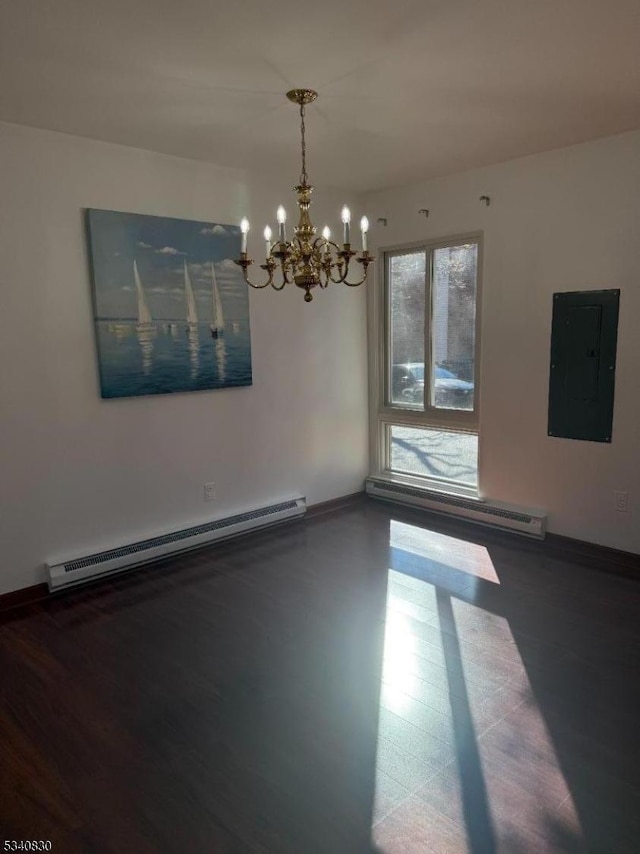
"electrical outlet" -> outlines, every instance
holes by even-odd
[[[624,491],[615,491],[615,507],[616,511],[621,512],[628,512],[628,492]]]
[[[216,496],[215,493],[215,483],[212,482],[204,484],[204,501],[207,502],[214,501]]]

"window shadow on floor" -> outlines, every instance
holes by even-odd
[[[449,626],[448,637],[443,647],[449,690],[464,820],[467,833],[469,854],[496,854],[495,837],[481,761],[477,743],[465,679],[458,666],[462,656],[455,626],[455,620],[449,594],[437,588],[436,593],[437,608],[440,624]]]
[[[447,817],[464,825],[469,852],[507,851],[513,854],[535,851],[635,854],[640,836],[640,748],[634,724],[638,702],[637,675],[640,671],[639,595],[636,582],[551,556],[539,544],[469,526],[426,518],[417,510],[386,511],[389,517],[426,533],[423,554],[392,547],[393,569],[436,589],[437,614],[414,599],[404,610],[422,636],[432,643],[432,629],[439,629],[447,681],[452,690],[452,716],[462,811],[460,817],[442,800]],[[438,532],[465,546],[486,548],[495,569],[497,583],[457,569],[440,542],[432,550],[434,560],[426,556],[431,532]],[[423,790],[425,800],[447,773],[446,768]]]

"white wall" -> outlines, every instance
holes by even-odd
[[[366,330],[365,291],[341,287],[319,293],[309,305],[298,288],[250,293],[254,386],[247,388],[102,401],[99,392],[82,209],[91,207],[235,224],[245,212],[255,225],[274,219],[273,206],[283,201],[293,215],[297,163],[291,163],[291,174],[259,182],[244,173],[144,151],[0,123],[0,546],[0,593],[44,581],[43,561],[70,556],[297,494],[314,504],[361,489],[367,469]],[[338,227],[343,197],[319,191],[312,212],[317,226],[327,221]],[[204,505],[202,484],[216,482],[217,503]],[[258,227],[253,234],[254,258],[263,246]]]
[[[369,195],[363,202],[374,224],[377,217],[388,217],[388,227],[375,227],[372,237],[378,248],[483,229],[485,240],[481,375],[481,491],[486,497],[547,510],[551,532],[640,553],[640,133],[634,132],[413,186]],[[613,438],[612,445],[547,437],[547,411],[552,294],[556,291],[620,288],[621,294]],[[629,491],[629,513],[615,513],[613,490]],[[492,197],[489,208],[478,200],[483,193]],[[417,213],[422,207],[431,210],[428,220]]]

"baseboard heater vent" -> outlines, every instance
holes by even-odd
[[[102,576],[121,572],[175,553],[193,549],[252,530],[304,515],[306,511],[305,498],[298,498],[153,537],[115,548],[46,566],[48,585],[51,591],[80,584]]]
[[[537,512],[514,509],[494,503],[463,498],[369,477],[366,482],[366,491],[370,496],[423,508],[428,510],[458,517],[481,524],[514,532],[539,539],[545,538],[546,516]]]

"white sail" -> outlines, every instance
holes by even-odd
[[[212,307],[212,319],[211,330],[221,332],[224,327],[224,319],[222,303],[219,290],[217,284],[215,273],[215,269],[213,261],[211,261],[212,291],[212,298],[213,302]]]
[[[136,260],[133,261],[134,279],[136,288],[138,309],[138,324],[143,325],[152,323],[152,317],[147,303],[142,284],[139,274]]]
[[[184,263],[185,291],[186,305],[186,319],[188,324],[198,324],[198,319],[195,298],[188,271],[187,263],[185,258]]]

